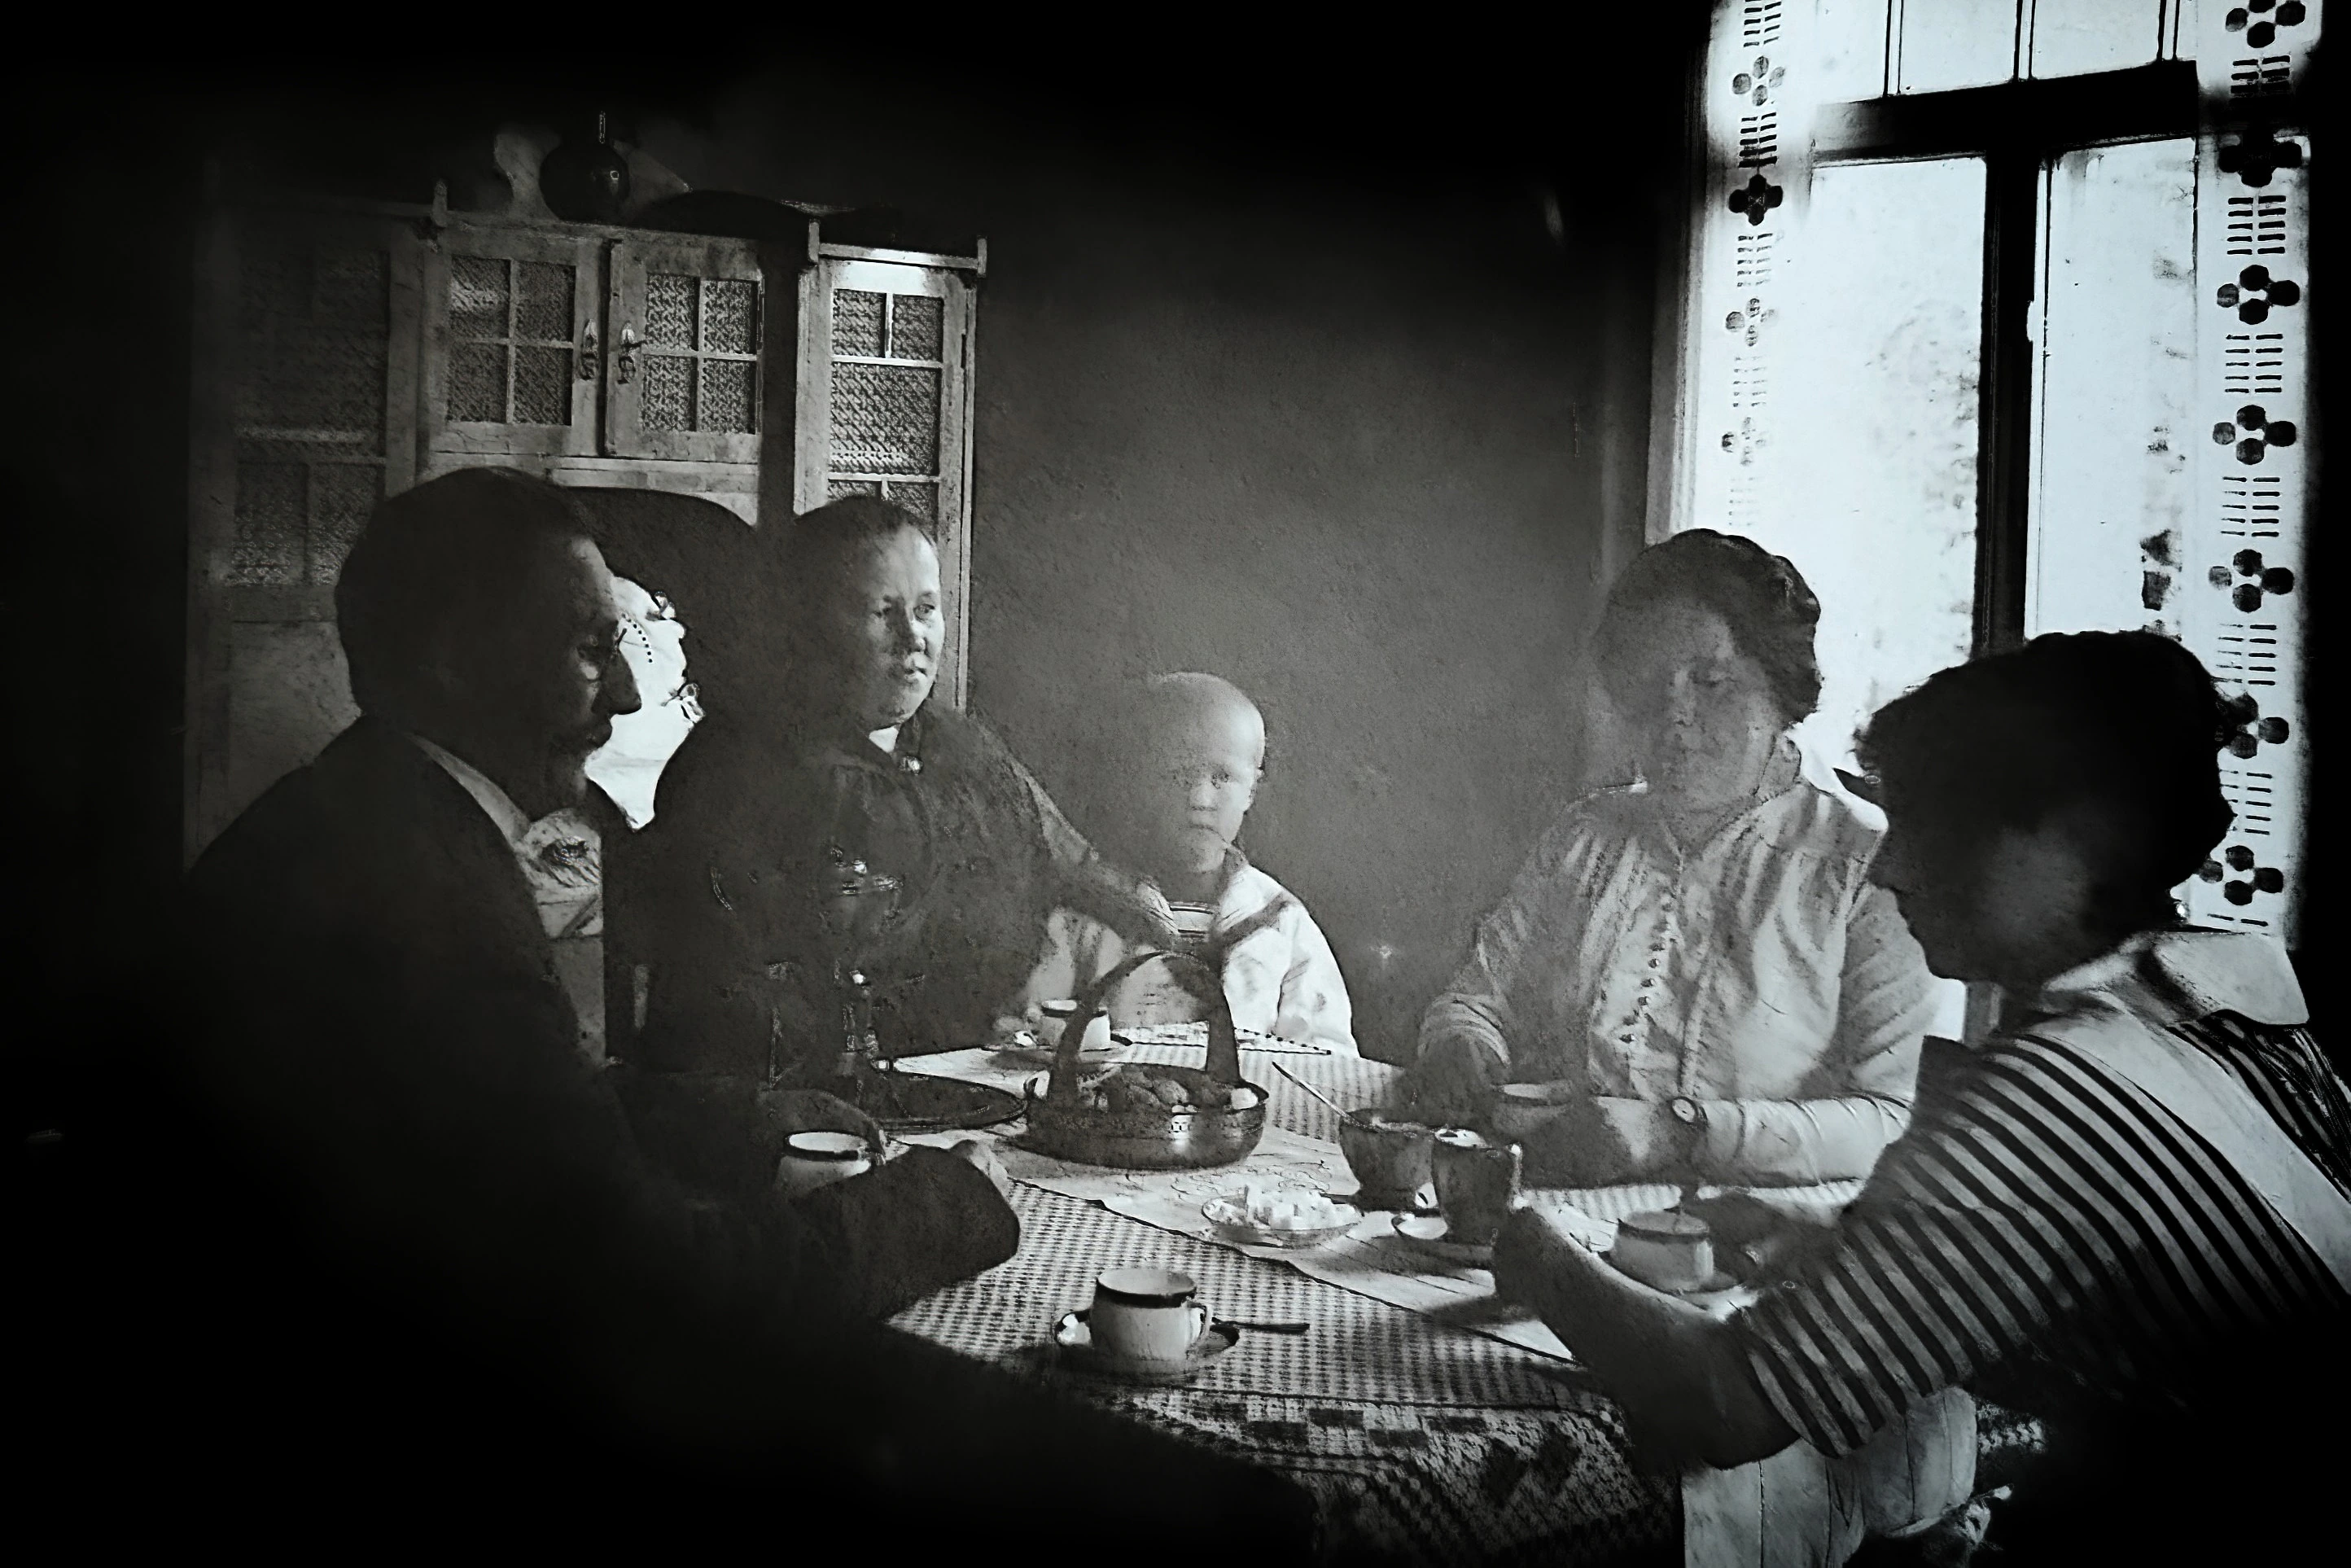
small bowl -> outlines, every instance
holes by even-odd
[[[1219,1217],[1246,1212],[1241,1204],[1230,1197],[1219,1197],[1203,1205],[1202,1214],[1213,1226],[1217,1239],[1230,1244],[1298,1249],[1318,1246],[1347,1235],[1364,1218],[1362,1210],[1352,1204],[1333,1202],[1332,1208],[1343,1219],[1328,1227],[1287,1229],[1260,1226],[1249,1221]]]

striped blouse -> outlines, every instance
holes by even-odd
[[[1847,1454],[1925,1394],[1966,1383],[2054,1418],[2094,1414],[2189,1415],[2224,1393],[2248,1348],[2302,1343],[2292,1336],[2341,1321],[2351,1299],[2308,1245],[2214,1149],[2149,1093],[2028,1028],[1924,1075],[1909,1133],[1889,1149],[1829,1245],[1807,1257],[1735,1322],[1759,1386],[1794,1431],[1823,1451]],[[2255,936],[2178,932],[2147,940],[2134,962],[2150,983],[2124,996],[2172,998],[2163,1017],[2132,1006],[2144,1027],[2169,1030],[2218,1061],[2335,1184],[2351,1196],[2351,1097],[2319,1050],[2282,952]],[[2183,947],[2198,978],[2176,977]]]

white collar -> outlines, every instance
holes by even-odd
[[[2300,1026],[2308,1022],[2307,1004],[2283,948],[2273,940],[2250,933],[2178,926],[2139,933],[2110,952],[2052,978],[2041,989],[2044,1004],[2062,998],[2104,992],[2136,1000],[2137,1008],[2169,1022],[2191,1022],[2219,1012],[2231,1012],[2266,1026]]]
[[[512,846],[522,847],[532,822],[503,789],[479,770],[435,743],[421,736],[413,734],[409,737],[473,797]]]

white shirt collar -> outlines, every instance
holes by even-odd
[[[431,740],[413,734],[409,737],[470,794],[489,816],[511,846],[520,851],[532,823],[502,789],[477,769]]]
[[[2182,926],[2140,933],[2113,950],[2047,981],[2041,991],[2044,1006],[2059,1007],[2062,998],[2102,992],[2131,998],[2141,1010],[2169,1022],[2191,1022],[2217,1012],[2232,1012],[2263,1025],[2298,1027],[2309,1021],[2306,1003],[2283,946],[2269,938],[2244,932],[2227,932]]]

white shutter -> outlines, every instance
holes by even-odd
[[[2296,946],[2309,784],[2306,703],[2304,549],[2315,472],[2309,434],[2309,139],[2294,121],[2292,107],[2321,26],[2321,5],[2291,0],[2258,10],[2205,1],[2197,7],[2194,46],[2206,114],[2197,163],[2199,329],[2196,404],[2210,435],[2200,442],[2196,506],[2189,543],[2180,634],[2237,701],[2242,722],[2223,759],[2223,785],[2238,819],[2213,859],[2185,889],[2190,915],[2199,922],[2260,931]]]

